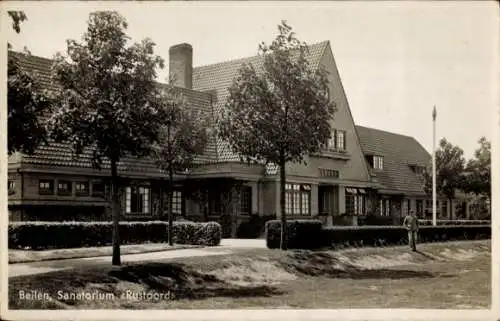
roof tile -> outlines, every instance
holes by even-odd
[[[385,189],[390,190],[413,193],[424,193],[422,179],[411,169],[410,165],[415,165],[425,167],[430,163],[431,156],[415,138],[376,129],[360,126],[356,126],[363,152],[366,155],[374,155],[383,156],[384,169],[374,171],[379,182],[383,185]]]
[[[23,155],[21,162],[24,164],[48,165],[52,166],[71,167],[92,168],[92,149],[88,148],[80,155],[74,155],[74,150],[70,144],[64,143],[56,143],[50,140],[48,144],[39,146],[35,151],[33,155]],[[51,75],[53,60],[12,51],[9,51],[9,55],[16,58],[22,70],[32,73],[43,89],[53,90],[57,90],[58,88]],[[175,88],[180,91],[185,98],[190,108],[197,108],[209,117],[212,115],[212,95],[209,93],[181,88]],[[161,173],[153,160],[134,157],[124,157],[119,164],[119,171],[128,172],[157,174]],[[198,163],[209,163],[216,162],[216,149],[215,136],[207,146],[204,154],[199,156],[195,161]],[[105,169],[109,168],[109,161],[105,160],[101,168]],[[12,162],[16,162],[20,159],[14,158],[8,158]]]
[[[228,89],[232,84],[243,64],[251,64],[258,74],[263,72],[263,64],[264,60],[262,56],[253,56],[244,58],[227,61],[193,68],[193,88],[200,91],[215,90],[217,98],[215,105],[215,112],[219,112],[225,105],[229,94]],[[308,50],[306,57],[312,69],[317,68],[326,49],[329,43],[328,41],[308,45]],[[239,161],[239,156],[233,153],[228,143],[217,138],[217,147],[218,161],[222,162],[229,161]]]

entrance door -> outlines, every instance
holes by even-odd
[[[319,211],[320,215],[338,215],[338,187],[334,186],[319,186],[318,190],[319,204]]]

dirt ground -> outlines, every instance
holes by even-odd
[[[473,241],[420,245],[419,252],[413,253],[405,247],[365,248],[336,251],[286,251],[259,249],[243,249],[229,255],[183,258],[151,263],[135,263],[116,269],[99,267],[93,269],[85,268],[28,276],[9,278],[9,305],[11,309],[22,308],[57,308],[62,309],[83,308],[180,309],[201,308],[210,309],[225,308],[416,308],[473,309],[490,307],[491,245],[489,241]],[[26,300],[26,294],[43,295],[42,299]]]

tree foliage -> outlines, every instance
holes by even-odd
[[[203,153],[208,140],[208,124],[205,116],[202,112],[195,109],[188,105],[181,93],[172,86],[166,86],[161,95],[160,101],[161,109],[159,118],[163,119],[159,129],[159,134],[158,141],[153,143],[152,152],[153,157],[160,168],[168,173],[169,177],[167,191],[168,203],[169,234],[168,232],[169,244],[172,245],[172,192],[173,176],[174,172],[184,172],[191,169],[194,165],[195,158]],[[163,213],[163,201],[160,202],[160,212]],[[163,190],[161,195],[163,200]]]
[[[474,158],[469,160],[465,169],[464,182],[464,190],[467,192],[473,193],[477,195],[483,195],[491,198],[491,144],[484,136],[478,142],[480,146],[475,152]]]
[[[285,169],[286,162],[302,162],[308,154],[319,152],[323,144],[326,144],[331,134],[330,122],[333,118],[336,106],[328,98],[328,79],[326,70],[312,68],[306,58],[308,48],[306,44],[299,41],[289,25],[283,22],[278,26],[279,34],[269,46],[262,42],[259,46],[259,54],[263,61],[262,69],[251,64],[244,64],[230,88],[226,107],[219,119],[219,136],[228,142],[233,151],[248,161],[257,161],[263,163],[276,163],[280,168],[281,200],[280,204],[282,221],[286,222],[284,192],[286,176]]]
[[[40,144],[46,142],[46,132],[42,117],[49,108],[51,103],[51,96],[49,92],[43,89],[36,79],[36,75],[22,68],[18,57],[9,53],[8,58],[8,145],[8,151],[9,155],[17,151],[31,155]],[[9,11],[8,14],[12,18],[14,30],[18,33],[21,31],[20,26],[21,22],[27,19],[23,11]]]
[[[439,147],[436,151],[436,189],[438,195],[442,195],[449,199],[454,199],[456,190],[460,190],[463,189],[463,175],[465,167],[465,159],[463,155],[463,150],[457,146],[455,146],[449,142],[444,138],[442,138],[439,143]],[[428,195],[432,195],[432,167],[430,166],[424,173],[424,189]]]
[[[191,107],[181,93],[174,87],[169,86],[163,89],[160,100],[162,122],[159,129],[159,136],[158,141],[153,144],[153,155],[160,168],[166,171],[171,169],[175,172],[189,170],[194,164],[195,158],[203,153],[208,140],[208,125],[206,115],[201,111]]]
[[[87,31],[84,35],[81,43],[74,40],[67,40],[67,50],[69,61],[61,54],[56,55],[54,70],[54,77],[61,87],[58,97],[58,107],[49,122],[52,135],[56,138],[73,144],[78,155],[86,146],[94,147],[93,164],[99,168],[104,158],[117,161],[124,156],[145,156],[149,153],[150,142],[157,138],[157,126],[159,110],[157,101],[158,95],[155,79],[157,67],[163,68],[163,58],[153,55],[154,44],[149,38],[127,47],[128,37],[125,32],[127,27],[125,19],[115,12],[96,12],[90,14]]]
[[[271,45],[259,44],[259,54],[264,60],[263,72],[258,72],[255,66],[248,64],[243,65],[229,91],[228,101],[219,123],[220,135],[229,142],[234,152],[248,159],[275,163],[279,163],[283,157],[286,162],[302,162],[305,156],[319,151],[321,146],[330,138],[330,121],[335,110],[334,104],[328,100],[326,93],[328,89],[327,72],[321,69],[313,70],[306,59],[308,47],[297,39],[289,26],[284,21],[279,27],[279,34]]]
[[[26,14],[22,11],[8,11],[8,14],[12,21],[12,28],[18,33],[20,33],[21,29],[21,23],[27,20],[27,18]]]
[[[17,57],[9,55],[8,60],[8,153],[11,154],[17,151],[28,154],[32,154],[39,145],[46,142],[46,132],[42,117],[49,110],[51,103],[51,97],[50,93],[41,87],[34,74],[22,69]]]
[[[113,233],[113,265],[120,265],[118,229],[119,207],[117,186],[118,181],[117,164],[123,156],[149,156],[151,143],[157,139],[160,110],[158,88],[155,80],[157,67],[163,68],[163,59],[154,54],[154,43],[146,38],[142,42],[128,45],[129,38],[126,33],[127,23],[119,13],[108,11],[90,13],[87,29],[80,42],[73,40],[67,40],[67,57],[60,54],[56,55],[54,67],[54,78],[60,87],[56,101],[56,107],[48,122],[51,135],[55,140],[72,144],[77,154],[81,154],[87,146],[93,149],[93,165],[99,169],[105,160],[109,161],[111,169],[111,189],[114,226]]]

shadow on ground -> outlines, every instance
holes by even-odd
[[[62,290],[68,293],[77,293],[88,288],[89,284],[94,285],[100,292],[113,293],[117,298],[129,289],[133,292],[152,291],[159,293],[170,293],[173,299],[203,299],[213,297],[268,297],[284,293],[273,286],[248,284],[240,285],[224,281],[212,274],[199,272],[183,264],[173,263],[148,263],[124,266],[119,269],[103,271],[99,269],[64,271],[52,272],[40,275],[26,276],[10,278],[9,283],[9,308],[13,309],[56,308],[64,308],[64,305],[71,306],[79,306],[78,300],[70,299],[58,299],[58,291]],[[20,291],[28,292],[36,290],[48,293],[54,299],[46,302],[19,300]]]
[[[177,263],[150,263],[152,264],[136,265],[125,267],[118,271],[113,271],[108,274],[119,280],[146,285],[150,290],[163,291],[168,290],[175,294],[175,297],[179,299],[203,299],[209,297],[221,296],[234,297],[263,297],[282,294],[282,292],[271,286],[238,285],[224,281],[212,274],[202,273],[186,267],[185,265]]]
[[[290,254],[280,261],[280,265],[287,271],[291,273],[297,274],[297,273],[309,276],[324,276],[334,278],[363,279],[400,279],[419,278],[452,277],[452,274],[440,273],[433,273],[423,270],[416,270],[392,268],[362,268],[341,260],[337,257],[331,254],[325,252],[307,251],[297,251]],[[434,258],[424,253],[419,253],[421,254],[434,260]]]

